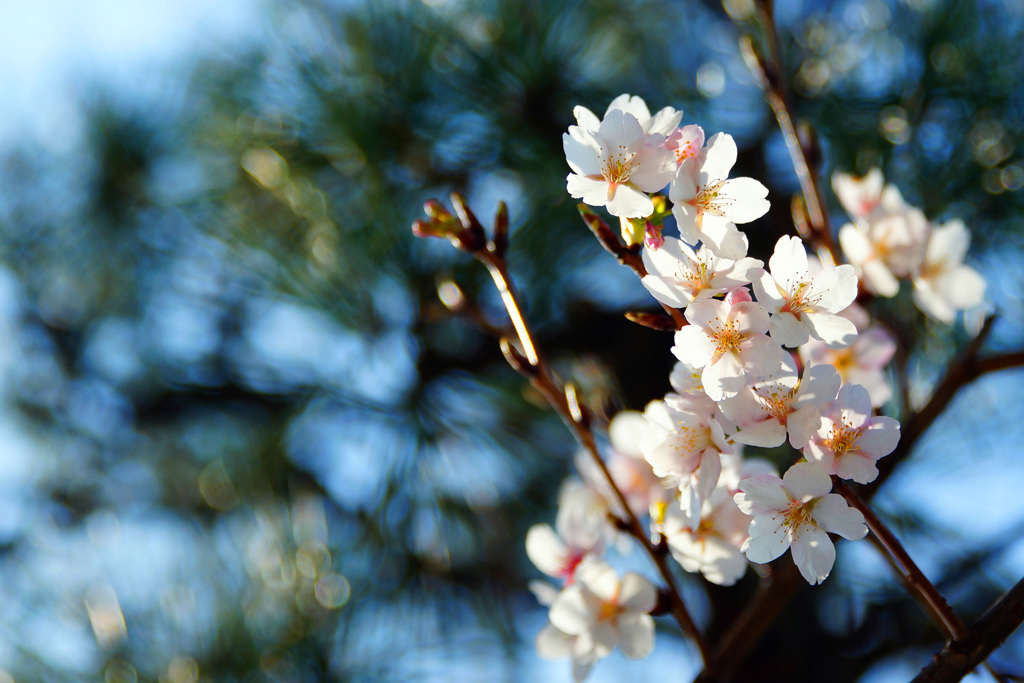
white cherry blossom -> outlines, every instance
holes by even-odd
[[[667,237],[659,249],[645,247],[642,252],[642,259],[648,274],[642,278],[642,283],[656,299],[672,307],[684,308],[693,301],[709,298],[750,282],[751,274],[763,265],[761,261],[746,257],[735,260],[718,257],[705,244],[694,250],[679,239]]]
[[[717,485],[721,471],[721,454],[731,452],[732,448],[727,442],[723,429],[716,419],[712,416],[678,411],[670,408],[666,411],[671,422],[671,428],[662,441],[643,453],[652,467],[655,475],[663,479],[667,485],[679,487],[681,509],[693,520],[699,516],[703,502],[709,498]]]
[[[661,135],[647,135],[641,125],[632,114],[616,109],[608,112],[596,131],[590,131],[580,126],[570,126],[569,131],[563,135],[563,146],[568,163],[573,172],[567,176],[567,190],[571,196],[591,206],[605,206],[610,214],[620,217],[639,218],[651,215],[654,210],[653,202],[646,193],[660,190],[669,183],[675,170],[674,155],[660,146],[665,138]]]
[[[782,345],[794,347],[806,343],[810,335],[823,342],[830,348],[848,347],[856,338],[857,330],[853,323],[837,314],[850,305],[857,296],[857,277],[853,267],[849,265],[823,267],[811,276],[807,255],[802,240],[794,236],[783,236],[777,243],[769,263],[770,273],[763,270],[753,278],[752,286],[759,302],[771,313],[770,336]]]
[[[788,430],[790,443],[798,450],[804,446],[817,426],[821,415],[814,409],[835,399],[840,386],[840,379],[835,369],[826,364],[805,368],[803,380],[799,378],[794,362],[790,359],[778,372],[761,379],[740,391],[738,395],[721,402],[721,407],[726,416],[741,429],[732,437],[737,442],[753,446],[776,447],[785,442]]]
[[[957,311],[972,308],[982,303],[987,285],[979,273],[963,263],[970,241],[970,235],[962,221],[957,219],[933,229],[929,238],[923,261],[913,273],[914,299],[920,309],[928,315],[946,324],[953,324]]]
[[[873,407],[881,407],[892,397],[892,389],[885,370],[896,350],[896,343],[891,334],[883,328],[869,325],[869,319],[861,307],[853,306],[840,314],[855,323],[861,331],[853,345],[844,349],[829,349],[823,343],[813,339],[798,349],[804,365],[829,365],[835,368],[844,384],[855,384],[863,386],[868,392]]]
[[[836,400],[821,408],[821,423],[804,448],[804,456],[821,464],[829,473],[864,484],[874,480],[878,473],[875,461],[892,452],[900,439],[900,423],[892,418],[872,415],[871,401],[866,389],[858,385],[845,385],[840,390]]]
[[[841,496],[831,493],[832,483],[825,469],[816,463],[801,463],[792,466],[781,479],[773,475],[761,475],[742,480],[734,500],[742,512],[755,517],[749,526],[749,537],[741,548],[751,562],[766,563],[779,557],[791,547],[794,560],[802,576],[812,585],[820,583],[830,575],[837,554],[828,533],[834,533],[852,540],[863,538],[868,533],[865,521],[860,512],[849,507]]]
[[[856,225],[847,223],[840,230],[838,236],[841,247],[849,262],[855,267],[869,290],[883,297],[894,297],[899,289],[898,278],[909,276],[923,258],[928,234],[928,223],[921,211],[908,205],[890,206],[883,204]]]
[[[729,179],[729,173],[737,159],[737,148],[731,135],[719,133],[709,139],[702,160],[697,156],[684,160],[675,173],[669,195],[674,205],[673,210],[682,240],[694,245],[704,241],[710,248],[724,257],[738,259],[746,254],[746,237],[736,229],[736,223],[747,223],[763,216],[768,210],[770,205],[766,198],[768,191],[759,181],[745,177]]]
[[[747,562],[740,549],[746,540],[750,517],[741,512],[726,489],[719,488],[713,497],[704,503],[699,523],[694,524],[677,508],[670,506],[666,507],[659,529],[666,538],[671,554],[685,571],[703,574],[707,580],[718,585],[731,586],[746,572]]]
[[[603,546],[601,537],[592,533],[590,526],[570,525],[562,525],[567,535],[558,534],[548,524],[538,524],[529,529],[526,540],[526,551],[529,558],[540,571],[549,576],[571,583],[576,569],[586,556],[592,553],[600,554]]]
[[[611,111],[618,110],[628,113],[636,118],[647,135],[658,134],[668,137],[676,131],[678,126],[681,121],[683,112],[670,107],[664,107],[652,116],[646,102],[639,96],[631,96],[627,94],[623,94],[612,100],[605,113],[606,118]],[[576,106],[573,112],[579,126],[584,129],[594,132],[598,130],[601,122],[592,111],[582,106]]]
[[[681,164],[688,159],[694,159],[696,168],[700,167],[704,158],[704,151],[705,135],[703,129],[696,125],[688,125],[677,129],[670,134],[664,144],[665,148],[673,152],[676,156],[677,164]]]
[[[785,363],[788,355],[778,344],[766,336],[769,326],[768,314],[758,303],[744,300],[730,307],[726,302],[711,299],[695,302],[686,308],[685,317],[691,324],[676,332],[672,351],[679,360],[703,369],[701,377],[705,391],[710,398],[717,401],[734,396],[757,376],[768,375]]]
[[[626,657],[637,659],[646,657],[654,647],[654,622],[649,613],[656,604],[657,596],[655,588],[646,578],[629,571],[620,579],[613,568],[602,561],[588,561],[579,567],[576,581],[562,591],[551,606],[549,616],[552,625],[563,633],[576,638],[573,644],[573,656],[585,662],[592,662],[609,655],[617,646]]]

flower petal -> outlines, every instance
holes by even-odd
[[[812,585],[819,584],[827,578],[834,564],[836,556],[835,547],[825,531],[811,527],[804,527],[799,536],[792,543],[792,549],[793,558],[802,576]]]

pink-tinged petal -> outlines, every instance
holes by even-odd
[[[722,181],[728,178],[729,174],[737,159],[737,148],[733,136],[723,133],[718,133],[707,140],[705,158],[697,181],[703,186],[715,181]]]
[[[839,494],[829,494],[816,502],[812,512],[812,516],[818,524],[828,532],[837,534],[850,540],[857,540],[866,536],[868,532],[864,517],[858,510],[851,508]]]
[[[728,272],[729,284],[723,284],[723,286],[730,287],[750,283],[757,277],[759,272],[763,272],[762,268],[763,264],[760,260],[748,257],[744,257],[736,260]]]
[[[882,416],[872,418],[868,427],[861,434],[855,443],[858,448],[877,459],[889,454],[894,450],[900,438],[900,423],[893,418]]]
[[[690,325],[684,327],[675,333],[674,345],[670,351],[681,361],[689,364],[695,368],[703,368],[710,362],[715,352],[715,343],[698,325]],[[686,309],[691,310],[694,306],[701,302],[696,302]]]
[[[642,141],[644,137],[644,130],[635,116],[618,109],[607,112],[599,127],[597,135],[599,142],[603,142],[603,150],[606,155],[613,155],[623,146],[630,148],[638,141]]]
[[[572,652],[572,637],[556,628],[553,624],[549,623],[537,634],[535,643],[538,654],[542,659],[559,659],[571,656]]]
[[[650,118],[650,112],[644,100],[639,96],[634,96],[624,93],[615,98],[609,105],[605,115],[607,117],[609,113],[615,110],[619,110],[633,115],[639,122],[643,122]]]
[[[718,192],[729,197],[732,201],[725,206],[726,217],[734,223],[748,223],[765,215],[770,207],[770,203],[766,198],[768,191],[764,185],[755,179],[744,177],[727,180]]]
[[[540,571],[550,576],[558,577],[564,566],[568,552],[566,546],[549,525],[545,524],[538,524],[529,529],[526,541],[526,551],[529,558]]]
[[[627,572],[622,578],[617,601],[618,605],[627,611],[646,613],[653,609],[657,601],[657,592],[649,580],[634,572]]]
[[[649,134],[659,134],[667,136],[671,134],[679,125],[683,116],[683,112],[670,107],[664,107],[652,116],[644,125],[645,131]]]
[[[616,571],[603,560],[589,558],[579,565],[575,576],[577,583],[584,588],[584,595],[588,591],[602,601],[610,601],[614,599],[619,587],[619,580]]]
[[[749,337],[744,343],[742,351],[745,369],[749,374],[759,377],[780,373],[783,367],[791,361],[791,355],[780,347],[777,342],[763,335]]]
[[[716,402],[734,396],[747,385],[747,377],[744,372],[744,364],[732,353],[725,353],[709,362],[705,367],[702,373],[702,383],[708,396]]]
[[[629,659],[642,659],[648,656],[654,647],[655,627],[652,617],[647,614],[627,614],[620,617],[618,625],[619,633],[619,646],[623,654]]]
[[[800,238],[793,236],[783,236],[776,243],[773,254],[769,261],[769,267],[773,278],[784,286],[792,286],[808,278],[808,261],[804,244]]]
[[[838,313],[850,306],[856,298],[858,290],[858,281],[853,266],[845,264],[834,268],[826,268],[816,274],[811,281],[807,293],[808,298],[816,299],[818,307],[830,313]]]
[[[830,477],[823,467],[815,463],[808,462],[792,465],[783,476],[783,482],[785,487],[794,498],[802,502],[806,502],[814,498],[818,498],[827,494],[832,491],[832,483]]]
[[[761,335],[767,333],[769,326],[769,317],[763,306],[753,301],[743,301],[733,305],[729,311],[729,316],[736,324],[740,332],[744,334],[754,334]]]
[[[703,451],[699,466],[696,473],[697,479],[695,488],[698,497],[702,502],[708,500],[718,484],[722,469],[720,453],[712,448],[708,448]]]
[[[881,328],[875,327],[862,333],[854,349],[857,364],[868,369],[877,369],[882,368],[889,363],[896,351],[896,342],[890,333]]]
[[[570,126],[567,133],[563,133],[563,149],[568,163],[573,172],[582,176],[595,175],[600,176],[601,172],[599,143],[595,140],[592,134],[576,126]]]
[[[932,288],[930,282],[918,280],[914,280],[913,299],[918,308],[928,316],[945,324],[950,325],[954,323],[956,318],[956,311],[951,305],[947,298],[941,295]]]
[[[970,242],[970,234],[962,220],[958,219],[953,219],[941,226],[934,228],[929,236],[926,254],[926,261],[934,263],[942,262],[951,264],[962,263],[967,253]]]
[[[786,297],[777,284],[773,276],[761,269],[753,273],[751,284],[758,301],[764,306],[769,313],[776,314],[787,302]]]
[[[834,349],[847,347],[855,341],[858,333],[855,325],[847,319],[830,313],[822,313],[808,312],[803,314],[803,318],[812,335],[828,347]]]
[[[827,434],[829,427],[826,427],[826,422],[830,423],[827,418],[821,418],[820,425],[817,430],[805,444],[802,449],[802,453],[809,462],[816,463],[826,471],[830,473],[834,472],[834,461],[835,455],[831,448],[825,446],[822,440],[822,434]]]
[[[583,593],[579,586],[575,584],[564,589],[552,605],[549,612],[549,619],[556,628],[569,635],[579,635],[588,631],[594,622],[595,616],[590,606],[584,598]]]
[[[628,185],[618,185],[610,192],[611,198],[607,200],[606,209],[613,216],[629,218],[639,218],[650,216],[654,210],[653,202],[648,195]],[[606,188],[612,188],[612,184],[606,183]]]
[[[888,298],[895,297],[899,291],[899,282],[890,270],[882,261],[876,259],[864,263],[861,267],[863,279],[868,289],[880,296]]]
[[[670,187],[669,196],[674,205],[686,204],[695,199],[698,193],[699,189],[695,179],[696,173],[695,163],[692,159],[688,159],[677,168]]]
[[[578,199],[591,206],[604,206],[608,200],[608,183],[602,179],[598,180],[576,174],[568,174],[567,179],[567,190],[571,197]]]
[[[728,318],[730,311],[729,307],[723,302],[715,300],[696,302],[687,309],[685,316],[692,326],[705,329],[709,328],[718,329],[724,321]],[[684,327],[680,332],[688,328]]]
[[[974,307],[983,301],[986,288],[986,282],[979,273],[970,267],[961,265],[947,272],[938,282],[938,288],[942,295],[946,297],[954,308],[961,310]]]
[[[616,414],[609,425],[609,438],[612,446],[618,453],[635,458],[642,458],[642,452],[638,446],[646,437],[650,430],[650,426],[642,413],[630,410],[623,410]]]
[[[722,402],[719,407],[724,415],[738,427],[748,427],[765,420],[767,416],[764,406],[754,393],[752,388],[746,388],[735,396]]]
[[[841,379],[834,366],[821,364],[808,367],[804,372],[804,376],[801,381],[793,402],[793,407],[798,409],[808,406],[821,406],[835,399],[841,384]]]
[[[812,585],[819,584],[827,578],[833,568],[836,556],[835,547],[825,531],[811,527],[804,527],[798,537],[794,539],[791,549],[794,561],[803,577]]]
[[[843,479],[851,480],[861,484],[868,484],[877,477],[878,473],[875,459],[858,451],[850,451],[834,459],[833,464],[833,473]]]
[[[579,127],[590,132],[595,132],[599,129],[600,123],[600,119],[589,109],[578,104],[572,111]]]
[[[699,214],[695,206],[688,203],[676,203],[671,210],[676,221],[681,239],[689,244],[694,245],[701,241],[701,232],[698,222]]]
[[[871,416],[872,410],[871,401],[866,389],[859,385],[853,384],[847,384],[841,387],[834,405],[833,410],[840,409],[843,421],[855,427],[859,427]]]
[[[540,605],[551,607],[550,606],[560,594],[560,590],[546,581],[537,580],[533,580],[528,583],[528,588],[534,595]]]
[[[769,333],[772,339],[782,346],[791,347],[801,346],[808,341],[810,332],[807,325],[789,311],[773,314],[770,323]]]
[[[790,539],[789,532],[783,524],[784,517],[782,513],[770,514],[766,513],[755,517],[751,522],[749,528],[749,538],[745,541],[742,549],[747,558],[752,562],[763,564],[776,559],[782,555],[790,545]]]
[[[769,419],[762,422],[742,428],[733,438],[738,442],[748,445],[762,447],[776,447],[782,445],[786,439],[787,429],[776,419]]]
[[[638,153],[635,159],[637,167],[630,175],[630,182],[640,189],[647,192],[656,192],[661,190],[672,181],[676,171],[674,156],[671,152],[659,147],[646,147]]]
[[[734,260],[744,257],[747,253],[749,245],[746,235],[737,228],[734,222],[726,218],[707,213],[701,216],[701,238],[713,253],[723,258]]]
[[[817,406],[809,405],[790,414],[787,420],[787,426],[791,445],[798,450],[803,449],[807,445],[815,431],[819,428],[821,421],[821,416]]]
[[[739,484],[740,491],[734,495],[734,501],[743,513],[749,515],[759,515],[766,512],[782,510],[788,506],[790,502],[782,481],[779,477],[769,474],[763,474],[742,479]]]

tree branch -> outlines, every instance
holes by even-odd
[[[958,681],[985,660],[996,649],[1024,622],[1024,579],[1022,579],[1001,598],[989,608],[981,618],[973,624],[964,642],[949,642],[918,675],[912,682],[917,683],[941,683]]]

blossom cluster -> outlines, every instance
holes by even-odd
[[[623,94],[612,102],[602,119],[581,106],[574,110],[576,122],[563,137],[569,195],[620,218],[625,241],[641,249],[644,287],[665,307],[682,310],[686,323],[676,333],[671,351],[678,360],[669,378],[673,390],[640,412],[622,411],[610,422],[607,468],[635,518],[649,520],[651,536],[662,541],[682,568],[718,585],[736,584],[751,563],[768,563],[790,551],[800,573],[812,585],[827,579],[837,558],[832,535],[858,540],[868,534],[864,516],[833,491],[833,479],[869,483],[878,476],[877,461],[894,450],[901,434],[898,421],[875,413],[892,396],[884,369],[896,349],[893,337],[854,302],[861,286],[884,297],[895,295],[899,277],[912,278],[917,302],[928,315],[950,323],[954,311],[979,304],[985,284],[963,261],[967,246],[966,228],[957,220],[935,228],[875,171],[862,180],[839,174],[833,183],[840,200],[857,222],[843,227],[839,238],[850,264],[823,263],[810,255],[799,237],[781,237],[767,263],[747,256],[748,240],[736,225],[758,219],[768,211],[767,188],[752,178],[728,178],[738,153],[732,137],[721,132],[707,139],[699,125],[682,125],[682,112],[667,107],[652,115],[643,99]],[[594,663],[617,647],[628,657],[644,657],[653,649],[656,590],[649,580],[629,571],[620,578],[607,559],[609,549],[621,546],[623,532],[612,522],[626,513],[593,461],[579,459],[580,476],[563,485],[555,527],[534,526],[527,537],[527,556],[556,584],[537,582],[532,587],[539,600],[550,607],[549,622],[536,639],[541,657],[572,657],[574,676],[580,681]],[[744,453],[748,447],[775,448],[790,444],[793,461],[781,476],[773,463]],[[666,187],[679,237],[661,235],[667,202],[655,194]]]

